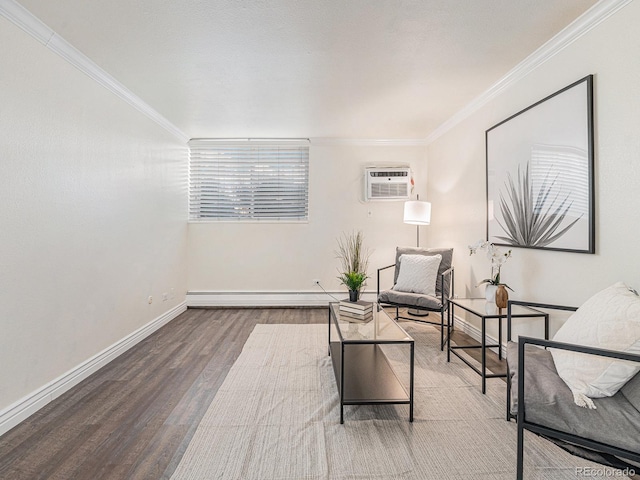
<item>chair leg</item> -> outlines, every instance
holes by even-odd
[[[511,386],[509,370],[507,367],[506,389],[506,421],[510,422],[511,417],[510,414],[510,406]]]
[[[399,319],[399,308],[400,307],[396,306],[396,313],[395,320],[398,321]]]
[[[517,432],[517,465],[516,480],[523,480],[523,451],[524,429],[522,423],[518,419]]]
[[[448,308],[440,310],[441,320],[441,351],[443,351],[446,344],[451,334],[450,313]],[[447,319],[445,324],[445,311]],[[445,335],[445,325],[446,327],[446,338]]]

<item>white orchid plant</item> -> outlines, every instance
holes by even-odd
[[[469,246],[470,255],[474,254],[479,250],[486,250],[487,254],[487,258],[491,261],[491,277],[483,280],[477,286],[484,284],[503,285],[513,291],[508,285],[501,282],[500,279],[500,272],[502,266],[511,255],[512,250],[504,251],[488,241],[478,240],[475,244]]]

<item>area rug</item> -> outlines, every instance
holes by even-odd
[[[432,327],[408,322],[402,325],[416,341],[414,423],[409,423],[407,405],[369,406],[345,406],[345,424],[339,424],[339,400],[331,360],[327,353],[327,325],[257,325],[199,425],[172,478],[178,480],[240,479],[244,480],[299,479],[514,479],[516,464],[516,424],[505,420],[505,383],[500,379],[488,379],[486,396],[481,393],[479,376],[456,358],[446,363],[446,354],[439,349],[439,332]],[[604,472],[603,467],[572,456],[545,440],[526,432],[525,449],[525,479],[564,479],[585,478],[585,472]],[[385,351],[403,378],[408,378],[407,349],[390,346]]]

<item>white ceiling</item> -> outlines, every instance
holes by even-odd
[[[594,0],[155,0],[19,0],[22,5],[191,137],[317,137],[399,139],[426,138],[432,131],[501,78],[516,65],[594,4]]]

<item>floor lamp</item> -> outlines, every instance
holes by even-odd
[[[416,225],[416,233],[417,237],[416,242],[417,247],[420,247],[419,234],[420,225],[430,225],[431,209],[431,203],[423,201],[419,201],[419,195],[417,195],[417,200],[404,202],[404,223],[407,224]],[[412,309],[407,312],[414,316],[428,316],[428,312],[422,311],[418,309]]]

